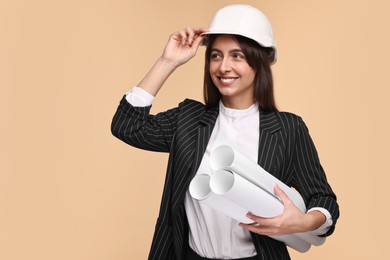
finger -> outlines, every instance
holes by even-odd
[[[199,42],[205,37],[199,35],[202,33],[208,31],[208,29],[202,28],[194,28],[196,29],[190,28],[188,26],[188,28],[178,31],[174,33],[172,38],[178,42],[180,42],[181,45],[190,45],[190,47],[197,38]],[[198,39],[198,37],[201,37],[201,39]]]
[[[268,227],[274,224],[274,218],[265,218],[257,216],[251,213],[248,213],[246,216],[250,219],[254,221],[255,222],[249,225],[253,225],[254,224],[256,226]]]
[[[207,36],[203,35],[202,35],[198,34],[200,35],[195,35],[195,38],[192,44],[192,46],[196,46],[197,47],[201,44],[202,40]]]
[[[252,220],[256,222],[261,220],[261,217],[258,216],[253,214],[254,213],[248,212],[246,216]]]
[[[256,224],[248,224],[240,223],[239,225],[244,228],[251,232],[263,235],[269,235],[270,231],[270,229],[269,228],[262,225]]]
[[[186,30],[182,30],[178,32],[179,38],[180,38],[180,42],[182,45],[186,45],[188,37],[187,34],[187,30],[185,29]]]
[[[186,27],[186,36],[187,38],[186,43],[190,45],[191,46],[195,43],[196,45],[200,45],[197,43],[200,43],[202,39],[203,40],[205,36],[201,36],[201,34],[208,31],[208,30],[209,29],[200,27],[201,28],[192,28],[188,27],[187,29]]]
[[[181,44],[183,44],[183,41],[185,41],[185,37],[186,37],[185,33],[182,31],[178,31],[174,33],[173,33],[171,37],[171,39],[172,39],[178,43]]]
[[[254,225],[255,223],[258,227],[258,225],[267,226],[269,225],[269,219],[265,218],[255,215],[254,214],[249,212],[246,216],[250,219],[254,221]]]
[[[187,28],[186,31],[188,36],[187,37],[187,43],[190,45],[192,45],[194,39],[195,33],[193,29],[191,28]]]
[[[197,28],[195,28],[193,29],[195,34],[198,36],[205,32],[208,32],[209,30],[209,29],[201,27]]]
[[[277,196],[281,199],[284,204],[287,202],[291,201],[290,200],[289,198],[283,190],[276,184],[275,183],[274,189]]]

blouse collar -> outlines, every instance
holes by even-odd
[[[256,103],[252,104],[249,108],[245,109],[235,109],[229,108],[223,105],[223,103],[220,99],[219,104],[219,109],[222,114],[227,117],[234,118],[241,118],[249,116],[255,113],[258,113],[259,109],[258,108],[258,104]]]

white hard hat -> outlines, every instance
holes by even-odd
[[[262,46],[274,49],[274,56],[271,62],[272,64],[276,62],[277,52],[273,36],[271,25],[264,13],[250,5],[236,4],[226,6],[217,11],[211,21],[208,32],[203,33],[203,35],[208,34],[231,34],[240,35],[252,39]]]

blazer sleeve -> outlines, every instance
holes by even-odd
[[[339,207],[337,202],[337,198],[327,180],[326,175],[320,162],[316,149],[305,124],[301,118],[298,118],[295,133],[295,143],[293,153],[293,157],[294,185],[304,199],[308,209],[315,207],[321,207],[327,209],[330,213],[332,217],[333,223],[326,234],[323,236],[328,236],[332,234],[335,228],[335,225],[339,216]]]
[[[176,128],[179,111],[177,107],[164,112],[159,113],[156,115],[150,115],[151,106],[143,107],[134,107],[123,97],[112,120],[111,127],[111,131],[113,135],[128,144],[141,149],[160,152],[169,152]]]

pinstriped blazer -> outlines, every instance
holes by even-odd
[[[208,108],[199,102],[186,99],[177,107],[153,116],[149,114],[150,107],[133,107],[123,97],[113,118],[111,128],[112,134],[133,147],[160,152],[169,152],[169,158],[159,214],[148,259],[183,259],[188,247],[188,225],[184,205],[184,198],[190,182],[200,164],[205,151],[219,112],[218,107]],[[270,173],[288,185],[296,188],[302,196],[308,209],[314,207],[323,207],[332,214],[333,224],[325,236],[329,235],[333,232],[339,213],[336,197],[327,181],[325,174],[321,166],[316,150],[305,125],[301,118],[290,113],[280,112],[260,112],[260,130],[258,164]],[[266,260],[270,259],[281,260],[290,258],[286,247],[283,243],[262,235],[251,233],[256,250],[258,259]]]

